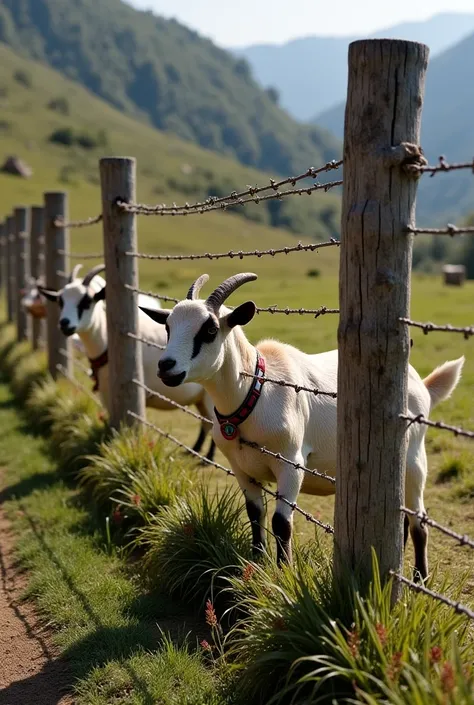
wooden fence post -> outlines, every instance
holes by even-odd
[[[136,160],[132,158],[105,158],[100,160],[100,165],[105,262],[106,266],[107,300],[114,305],[107,305],[108,357],[110,386],[109,393],[109,413],[111,426],[116,429],[122,424],[131,425],[135,420],[126,412],[130,411],[141,416],[145,415],[145,403],[144,390],[133,382],[134,378],[143,382],[143,370],[141,345],[126,333],[138,334],[138,313],[137,294],[124,286],[138,287],[138,259],[124,253],[137,251],[136,215],[121,211],[116,205],[117,199],[134,203],[136,199]]]
[[[6,226],[6,221],[0,223],[0,290],[3,292],[5,288],[6,277],[5,272],[5,268],[6,248],[5,244]]]
[[[60,290],[66,284],[67,260],[67,253],[69,249],[69,238],[67,229],[58,224],[57,221],[67,222],[68,217],[67,194],[63,192],[53,192],[44,194],[45,261],[46,279],[47,289]],[[59,365],[66,375],[72,376],[73,371],[70,339],[65,337],[59,329],[59,308],[57,303],[47,301],[47,308],[48,369],[53,379],[57,378]]]
[[[7,304],[8,322],[13,323],[15,320],[16,305],[15,292],[16,285],[15,254],[15,220],[13,216],[9,216],[7,219],[7,231],[6,235],[7,239],[6,243],[7,247]]]
[[[407,409],[407,380],[409,349],[409,331],[398,319],[409,314],[412,236],[407,233],[407,226],[413,226],[418,172],[409,170],[409,165],[419,165],[425,162],[418,149],[424,82],[429,50],[420,43],[383,39],[352,42],[349,48],[349,77],[344,140],[344,179],[340,265],[340,318],[339,329],[337,481],[335,511],[335,572],[341,580],[348,569],[359,576],[361,589],[366,590],[372,575],[371,548],[376,550],[382,579],[386,580],[390,569],[401,570],[403,550],[401,506],[403,502],[407,442],[406,425],[398,416]],[[398,584],[392,597],[397,598]]]
[[[30,339],[30,317],[26,311],[21,305],[21,301],[29,278],[29,210],[26,206],[15,207],[15,248],[16,270],[16,288],[17,324],[17,340],[20,342]]]
[[[44,277],[45,272],[44,249],[44,208],[40,206],[33,206],[31,210],[30,252],[30,259],[31,277],[36,280],[41,277]],[[45,337],[46,320],[33,317],[32,324],[32,346],[35,351],[44,346]]]

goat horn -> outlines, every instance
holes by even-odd
[[[240,273],[227,279],[209,295],[206,301],[206,306],[210,309],[217,315],[221,306],[228,297],[239,287],[246,283],[257,279],[257,275],[253,273]]]
[[[99,264],[101,265],[97,265],[90,270],[84,278],[83,281],[83,285],[86,287],[90,284],[92,280],[96,275],[105,270],[105,264]]]
[[[73,270],[70,275],[68,281],[68,283],[72,283],[77,276],[79,272],[83,265],[81,264],[77,264],[73,269]]]
[[[187,294],[186,299],[191,300],[195,300],[198,296],[202,287],[209,279],[209,274],[203,274],[192,284]]]

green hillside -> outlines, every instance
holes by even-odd
[[[13,154],[23,158],[34,170],[33,178],[27,181],[0,173],[1,195],[1,208],[4,212],[23,199],[28,203],[39,199],[45,189],[58,188],[70,190],[72,206],[77,217],[100,211],[97,163],[100,156],[125,154],[137,157],[139,169],[138,193],[140,200],[148,203],[199,200],[212,195],[223,195],[248,184],[268,183],[269,175],[243,166],[232,160],[202,149],[129,118],[95,97],[81,86],[73,83],[47,67],[21,58],[4,45],[0,45],[0,161]],[[315,193],[311,196],[264,203],[237,211],[240,215],[218,214],[211,226],[214,234],[214,223],[234,223],[237,231],[243,231],[242,217],[267,225],[285,225],[292,231],[323,239],[339,233],[339,198],[334,194]],[[190,218],[186,230],[191,234],[200,227]],[[75,142],[70,146],[50,142],[52,135],[56,139]],[[231,246],[238,245],[238,236]],[[303,163],[302,170],[310,164]],[[286,233],[285,240],[292,238]]]
[[[116,0],[0,0],[0,39],[25,55],[49,64],[126,113],[146,119],[155,126],[197,143],[206,148],[231,155],[245,164],[287,175],[300,170],[302,164],[328,161],[341,149],[337,140],[317,126],[302,126],[279,108],[272,93],[264,90],[253,80],[249,66],[178,23],[135,10]]]

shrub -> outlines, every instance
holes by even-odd
[[[53,99],[48,103],[47,107],[51,110],[67,117],[70,113],[70,107],[69,102],[67,98],[62,96]]]
[[[321,272],[320,271],[319,269],[311,269],[307,271],[307,276],[311,278],[315,278],[319,277]]]
[[[122,515],[143,521],[148,514],[172,503],[192,486],[193,476],[190,471],[191,461],[177,454],[175,449],[161,439],[156,439],[149,430],[140,426],[121,429],[120,433],[114,432],[111,438],[101,443],[97,455],[87,457],[88,464],[80,473],[81,484],[90,491],[95,500],[102,505],[115,504]]]
[[[84,149],[89,150],[107,146],[108,142],[107,134],[105,130],[100,130],[96,135],[86,131],[80,132],[76,132],[70,127],[64,127],[56,130],[50,135],[49,140],[52,143],[70,147],[76,145]]]
[[[214,589],[218,593],[224,585],[224,578],[238,572],[242,559],[250,558],[250,541],[247,524],[242,521],[241,493],[229,487],[222,493],[212,495],[208,489],[202,488],[177,501],[149,519],[149,523],[140,530],[136,543],[145,550],[144,565],[152,581],[161,589],[173,596],[194,601],[196,607],[202,606]]]
[[[75,143],[75,138],[73,129],[69,127],[64,128],[60,128],[54,131],[49,137],[49,141],[56,144],[60,144],[66,146],[71,146]]]
[[[273,570],[256,567],[249,581],[244,573],[231,579],[231,585],[248,615],[231,630],[228,640],[236,667],[241,669],[242,676],[236,686],[242,702],[305,703],[363,702],[372,705],[391,702],[398,705],[415,703],[443,703],[434,696],[442,687],[444,663],[461,691],[465,687],[462,672],[474,657],[474,645],[470,638],[468,621],[449,607],[424,595],[407,591],[391,610],[391,583],[382,588],[374,559],[374,579],[367,598],[360,597],[349,574],[344,592],[334,593],[330,560],[318,551],[312,553],[306,549],[297,552],[295,570],[284,568],[277,576]],[[449,589],[446,583],[439,589],[457,600],[463,587],[460,582]],[[423,700],[416,699],[415,670],[432,700],[423,693]],[[393,700],[384,698],[393,691],[398,695]],[[461,704],[468,701],[448,701]]]
[[[436,478],[436,483],[439,484],[446,483],[454,479],[461,479],[471,464],[471,459],[458,454],[446,454],[443,458],[441,465]]]
[[[32,80],[31,76],[27,71],[19,69],[14,72],[13,77],[15,81],[24,87],[30,89],[32,86]]]

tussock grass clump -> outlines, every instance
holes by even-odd
[[[59,468],[63,471],[74,475],[88,462],[87,457],[92,453],[96,452],[101,443],[107,436],[109,432],[108,426],[104,422],[104,415],[89,397],[71,388],[68,393],[58,396],[56,404],[50,410],[51,422],[51,430],[50,439],[52,451],[57,459]]]
[[[114,504],[129,517],[145,519],[147,515],[169,505],[191,488],[197,472],[187,457],[176,453],[176,449],[162,439],[158,439],[146,428],[135,426],[122,428],[119,433],[113,432],[112,437],[102,442],[98,449],[98,453],[87,458],[88,464],[80,473],[81,484],[90,491],[95,501],[102,505]]]
[[[58,386],[52,378],[48,377],[42,382],[37,384],[31,392],[25,403],[25,410],[28,420],[32,427],[40,433],[45,433],[49,431],[53,422],[53,408],[57,405],[58,399],[61,394],[65,394],[65,390]]]
[[[43,382],[47,377],[47,366],[44,354],[36,353],[31,353],[16,357],[15,363],[12,367],[10,375],[10,386],[15,396],[21,403],[25,403],[28,398],[36,386]]]
[[[444,456],[436,478],[436,483],[441,484],[456,480],[462,479],[471,465],[472,460],[467,453],[463,454],[457,453],[451,453]]]
[[[390,606],[391,585],[382,586],[374,563],[374,580],[368,597],[362,598],[348,580],[346,591],[335,594],[329,560],[318,550],[312,552],[306,549],[297,553],[294,569],[285,568],[277,574],[271,569],[253,565],[239,576],[231,579],[231,589],[238,595],[247,614],[231,631],[227,638],[229,653],[242,674],[236,686],[242,702],[283,703],[320,703],[347,702],[404,704],[453,703],[467,705],[471,700],[438,698],[439,694],[446,696],[448,685],[450,694],[467,692],[466,678],[472,680],[467,664],[472,663],[474,648],[466,619],[448,607],[423,595],[406,592],[392,611]],[[462,582],[454,586],[443,585],[440,590],[456,599],[461,592]]]
[[[218,494],[213,494],[203,486],[155,515],[150,517],[147,525],[140,530],[136,543],[145,550],[144,567],[150,578],[158,587],[172,596],[193,601],[197,608],[213,593],[217,596],[223,586],[224,578],[238,572],[242,559],[250,559],[250,541],[248,524],[242,520],[241,492],[228,488]]]

